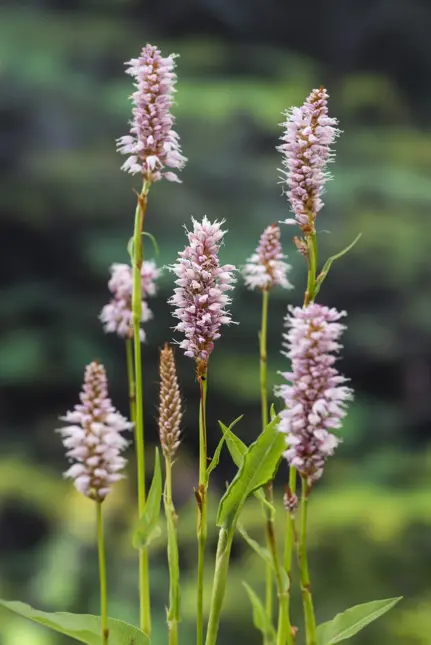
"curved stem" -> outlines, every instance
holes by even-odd
[[[198,541],[198,570],[197,593],[197,606],[196,637],[197,645],[203,645],[203,606],[204,584],[204,571],[205,549],[207,533],[207,440],[206,417],[207,379],[207,368],[199,375],[200,393],[199,422],[199,486],[196,492],[196,497],[198,505],[197,537]]]
[[[169,634],[169,645],[178,645],[178,624],[180,620],[180,607],[179,564],[178,545],[176,529],[176,515],[172,497],[172,463],[170,458],[166,456],[165,461],[166,480],[165,485],[165,511],[167,523],[168,543],[167,551],[168,555],[169,577],[169,591],[170,605],[168,611],[167,618]]]
[[[107,590],[106,567],[106,563],[103,526],[102,506],[102,502],[96,502],[97,533],[99,568],[100,586],[100,603],[102,644],[107,645],[109,636],[107,605]]]
[[[126,360],[128,380],[129,403],[130,409],[130,418],[131,422],[135,423],[136,417],[136,392],[134,372],[133,359],[133,352],[132,339],[127,337],[125,342],[126,352]]]
[[[317,645],[316,625],[309,573],[306,545],[308,500],[309,490],[306,480],[302,477],[301,508],[301,529],[300,538],[298,546],[298,556],[300,572],[301,589],[304,613],[306,633],[306,645]]]
[[[141,270],[143,258],[142,232],[147,202],[147,196],[149,188],[149,183],[145,182],[136,207],[133,246],[133,282],[132,307],[135,376],[136,390],[136,414],[135,429],[137,464],[138,500],[139,518],[144,512],[146,498],[145,481],[144,434],[142,374],[140,328],[142,313],[142,297]],[[139,550],[139,577],[140,599],[140,627],[149,637],[151,633],[151,618],[148,561],[148,554],[147,547]]]

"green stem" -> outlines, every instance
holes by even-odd
[[[268,403],[267,380],[267,331],[269,290],[262,290],[262,304],[261,327],[259,335],[260,365],[260,390],[261,404],[262,432],[268,424]],[[266,568],[266,599],[265,603],[267,616],[270,621],[272,620],[273,606],[273,571],[271,566],[267,563]],[[271,532],[273,532],[273,523],[269,509],[264,508],[267,547],[271,550]],[[268,502],[272,504],[273,500],[272,486],[269,483],[265,488],[265,495]],[[264,644],[267,644],[267,640],[264,636]]]
[[[97,530],[99,567],[100,587],[100,603],[102,644],[107,645],[109,636],[107,604],[107,590],[106,567],[105,549],[104,540],[102,509],[102,502],[96,502]]]
[[[197,493],[198,511],[197,533],[198,545],[198,569],[196,639],[197,645],[203,645],[203,607],[204,585],[204,571],[205,549],[207,534],[207,440],[206,417],[207,379],[207,367],[199,375],[200,393],[199,422],[199,485]]]
[[[178,624],[180,620],[180,596],[179,573],[179,557],[177,536],[176,529],[176,515],[172,497],[172,463],[170,458],[166,456],[165,461],[166,480],[165,485],[165,509],[168,531],[168,544],[167,551],[168,555],[169,577],[169,592],[170,604],[167,617],[169,636],[169,645],[178,645]]]
[[[234,531],[234,527],[228,533],[223,527],[220,530],[217,549],[215,569],[212,593],[209,618],[206,636],[205,645],[216,645],[221,613],[226,587],[228,574],[230,555]]]
[[[306,237],[308,252],[308,271],[307,288],[304,303],[305,306],[314,301],[315,296],[317,267],[318,258],[317,237],[315,232]]]
[[[136,392],[134,372],[133,357],[133,347],[131,338],[126,338],[125,344],[126,348],[126,358],[128,381],[129,400],[130,412],[130,418],[131,422],[135,423],[136,415]]]
[[[302,477],[301,508],[301,527],[300,540],[298,545],[298,556],[300,572],[301,589],[304,613],[306,633],[306,645],[317,645],[316,626],[311,588],[308,566],[307,552],[306,548],[307,526],[308,497],[309,489],[306,480]]]
[[[135,214],[135,219],[133,245],[133,282],[132,305],[135,374],[136,392],[136,414],[135,431],[137,464],[138,502],[139,518],[144,512],[146,498],[145,481],[144,435],[142,376],[140,330],[142,311],[142,301],[141,270],[143,258],[142,231],[146,208],[149,184],[145,181],[142,191],[139,196]],[[139,578],[140,600],[140,627],[149,637],[151,633],[151,618],[148,561],[148,554],[147,547],[139,550]]]
[[[262,430],[264,430],[268,423],[268,404],[267,381],[267,329],[268,313],[269,291],[263,289],[262,294],[262,307],[261,328],[259,336],[260,354],[260,386],[261,404],[262,426]]]
[[[284,570],[287,578],[288,590],[286,596],[285,611],[288,618],[290,614],[290,599],[291,579],[292,557],[294,538],[294,519],[293,514],[287,512],[284,552]],[[281,622],[279,615],[278,634],[278,641],[279,645],[283,645],[287,642],[290,645],[293,643],[293,638],[291,626],[285,626],[282,618]],[[290,491],[294,496],[296,493],[296,468],[290,468],[289,479],[289,487]],[[284,639],[282,635],[284,632]]]

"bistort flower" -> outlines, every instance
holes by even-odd
[[[335,366],[337,355],[342,347],[338,341],[344,328],[338,321],[346,314],[319,304],[312,303],[306,307],[290,307],[286,320],[287,333],[284,334],[284,346],[287,351],[283,352],[291,361],[291,372],[281,373],[289,384],[284,384],[276,388],[276,394],[284,399],[286,408],[280,413],[281,419],[279,428],[286,436],[287,451],[285,455],[291,467],[295,467],[310,485],[321,477],[325,461],[333,452],[340,440],[333,432],[338,430],[346,413],[346,402],[352,398],[352,390],[344,385],[348,379],[339,374]]]
[[[182,154],[178,134],[173,130],[174,118],[171,112],[176,81],[174,53],[164,58],[156,47],[148,44],[142,50],[140,57],[129,61],[127,72],[134,78],[136,90],[132,95],[133,107],[130,135],[121,137],[117,142],[117,148],[120,153],[129,155],[121,168],[133,174],[141,173],[147,182],[154,182],[164,177],[171,181],[180,181],[175,173],[167,169],[182,170],[187,160]]]
[[[160,354],[160,389],[159,412],[159,433],[163,453],[167,459],[172,460],[180,443],[180,428],[182,416],[182,410],[181,399],[177,376],[173,350],[167,342]]]
[[[103,307],[100,316],[105,332],[112,332],[124,338],[133,337],[132,305],[133,277],[132,266],[116,263],[111,266],[111,277],[108,283],[108,287],[113,296],[110,302]],[[156,294],[156,281],[161,273],[153,261],[144,261],[141,268],[142,310],[141,322],[145,323],[153,317],[145,298]],[[141,327],[140,334],[141,343],[145,340],[145,332]]]
[[[235,267],[231,265],[220,266],[218,252],[225,232],[221,228],[223,222],[210,222],[205,216],[201,223],[192,218],[193,230],[187,233],[189,244],[179,255],[177,262],[170,268],[177,276],[175,291],[169,302],[175,309],[173,316],[180,320],[174,329],[185,334],[185,338],[179,346],[186,351],[184,355],[206,363],[213,349],[215,340],[219,338],[221,324],[231,324],[231,315],[226,309],[232,299],[225,293],[233,288]]]
[[[103,501],[111,489],[112,484],[125,477],[121,473],[126,463],[125,458],[120,453],[127,447],[128,443],[121,433],[132,428],[133,424],[127,421],[113,406],[107,392],[107,379],[104,366],[95,362],[86,366],[83,389],[80,395],[80,402],[61,419],[71,424],[59,429],[69,459],[74,463],[63,475],[73,480],[76,488],[86,496],[99,502]]]
[[[292,267],[285,262],[285,257],[282,252],[280,241],[280,228],[274,224],[266,228],[260,238],[258,246],[243,268],[242,271],[245,281],[246,286],[250,289],[254,289],[269,290],[278,285],[284,288],[292,288],[292,286],[287,278],[287,273]]]
[[[287,219],[284,223],[291,224],[298,223],[305,234],[313,233],[314,229],[314,219],[323,206],[321,198],[325,183],[332,177],[326,170],[327,163],[333,160],[334,155],[330,147],[340,133],[337,127],[337,119],[328,116],[327,100],[328,95],[324,87],[313,90],[301,108],[294,107],[286,113],[285,131],[281,139],[283,143],[276,148],[283,154],[283,164],[284,168],[282,182],[287,184],[286,191],[295,219]]]

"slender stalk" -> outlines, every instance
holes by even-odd
[[[268,314],[269,292],[268,290],[262,290],[262,307],[261,328],[259,336],[260,352],[260,388],[261,404],[262,426],[262,430],[268,425],[268,404],[267,381],[267,328]]]
[[[307,289],[305,295],[304,304],[305,306],[313,302],[315,295],[317,266],[318,258],[317,237],[315,232],[306,237],[308,252],[308,270]]]
[[[132,306],[134,354],[136,393],[136,414],[135,429],[137,464],[138,498],[139,517],[143,514],[146,499],[145,480],[144,433],[141,350],[140,333],[140,327],[142,312],[142,299],[141,270],[143,258],[142,232],[147,202],[147,196],[149,188],[149,183],[145,182],[136,207],[133,243],[133,253],[134,257],[133,268],[133,283]],[[147,547],[139,550],[139,578],[140,600],[140,627],[149,637],[151,633],[151,619],[148,564],[148,554]]]
[[[172,463],[170,458],[166,457],[165,462],[166,479],[165,486],[165,511],[168,529],[168,545],[167,549],[168,555],[169,577],[169,592],[170,604],[167,616],[169,636],[169,645],[178,645],[178,624],[180,620],[180,611],[179,558],[176,528],[176,520],[177,520],[172,498]]]
[[[133,357],[133,347],[131,338],[126,338],[125,344],[126,350],[126,360],[128,380],[129,401],[130,411],[130,419],[134,424],[136,417],[136,392],[134,372]]]
[[[268,316],[269,294],[269,290],[262,290],[262,304],[261,327],[259,335],[260,365],[260,390],[261,404],[262,432],[268,424],[268,397],[267,374],[267,330]],[[275,540],[274,524],[270,509],[264,507],[266,539],[267,547],[272,554],[274,563],[278,558]],[[272,621],[273,607],[273,570],[270,564],[266,564],[266,586],[265,605],[266,611],[269,621]],[[268,483],[264,490],[267,501],[271,504],[273,503],[273,494],[272,483]],[[268,645],[268,639],[264,636],[264,645]]]
[[[301,506],[301,526],[300,539],[297,543],[298,557],[300,572],[301,589],[306,633],[306,645],[317,645],[316,625],[309,573],[306,547],[307,529],[307,517],[309,488],[305,479],[302,477]]]
[[[207,378],[207,370],[206,366],[199,376],[200,392],[199,423],[199,486],[196,494],[198,505],[197,537],[198,541],[198,569],[196,639],[197,645],[203,645],[203,606],[204,584],[204,571],[205,549],[207,534],[207,441],[206,418]]]
[[[285,613],[289,619],[290,613],[290,599],[291,579],[292,555],[294,540],[294,517],[293,513],[287,512],[286,527],[283,566],[287,579],[288,589],[285,602]],[[286,625],[280,612],[279,617],[277,639],[278,645],[284,645],[287,641],[288,645],[293,645],[293,638],[291,625]],[[296,495],[296,468],[290,468],[289,479],[289,489],[292,495]],[[280,610],[281,613],[281,605]]]
[[[228,533],[223,527],[220,531],[217,549],[215,569],[208,626],[206,636],[205,645],[216,645],[221,613],[226,587],[231,548],[233,539],[234,529],[231,529]]]
[[[97,531],[98,551],[99,566],[100,588],[100,602],[101,624],[102,645],[108,645],[109,633],[108,624],[107,601],[107,590],[106,567],[106,563],[103,526],[102,507],[102,502],[96,502]]]

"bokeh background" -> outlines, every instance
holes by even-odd
[[[152,4],[141,0],[5,0],[0,8],[0,415],[0,596],[24,600],[47,610],[98,612],[93,504],[80,498],[61,476],[66,464],[56,429],[59,415],[76,403],[84,365],[96,357],[107,365],[115,405],[127,413],[124,348],[119,338],[103,335],[97,315],[109,296],[106,285],[110,263],[127,260],[126,246],[132,230],[136,182],[121,171],[114,140],[128,131],[131,85],[122,65],[150,40],[167,52],[178,52],[177,126],[188,161],[180,185],[161,182],[151,191],[147,227],[160,244],[159,266],[170,264],[185,241],[183,226],[193,217],[225,218],[229,230],[221,259],[241,265],[253,250],[263,227],[288,217],[288,206],[277,183],[280,158],[276,151],[282,110],[302,102],[312,88],[324,84],[330,92],[330,112],[338,117],[344,133],[337,145],[337,158],[318,223],[322,258],[345,247],[361,231],[362,241],[334,267],[321,292],[320,301],[349,311],[342,370],[351,378],[356,396],[345,425],[344,440],[311,501],[310,560],[319,622],[356,603],[404,594],[405,600],[393,612],[355,638],[357,645],[428,645],[431,641],[431,257],[431,84],[431,7],[428,0],[310,0],[306,4],[280,0],[158,0]],[[238,432],[247,443],[259,432],[257,337],[261,301],[239,282],[231,312],[240,324],[225,331],[210,361],[210,453],[219,439],[217,419],[227,422],[244,413]],[[193,638],[195,545],[192,488],[196,480],[196,387],[192,362],[176,352],[186,406],[182,455],[176,466],[176,502],[179,509],[183,590],[182,642]],[[132,621],[137,620],[136,557],[129,543],[136,516],[133,453],[129,479],[118,486],[107,503],[110,615]],[[220,642],[230,645],[238,638],[256,645],[260,641],[241,582],[244,576],[261,593],[264,585],[262,565],[239,540],[235,550]],[[159,347],[172,337],[172,321],[166,301],[173,287],[172,276],[165,270],[157,297],[150,302],[155,318],[147,324],[148,343],[144,346],[147,445],[156,443],[157,364]],[[304,264],[291,243],[292,228],[283,228],[283,243],[291,261],[294,290],[271,295],[269,358],[273,385],[285,363],[279,352],[286,304],[301,302],[305,284]],[[0,642],[4,645],[57,645],[70,642],[4,611],[0,615]],[[167,579],[163,536],[152,548],[152,576],[156,643],[163,643]],[[225,453],[214,478],[213,507],[234,470]],[[260,538],[261,511],[252,501],[242,519],[252,535]],[[277,495],[280,504],[286,472],[282,467]],[[150,242],[145,241],[147,257],[154,255]],[[298,597],[293,603],[301,626]],[[209,594],[212,572],[208,567],[207,588]]]

